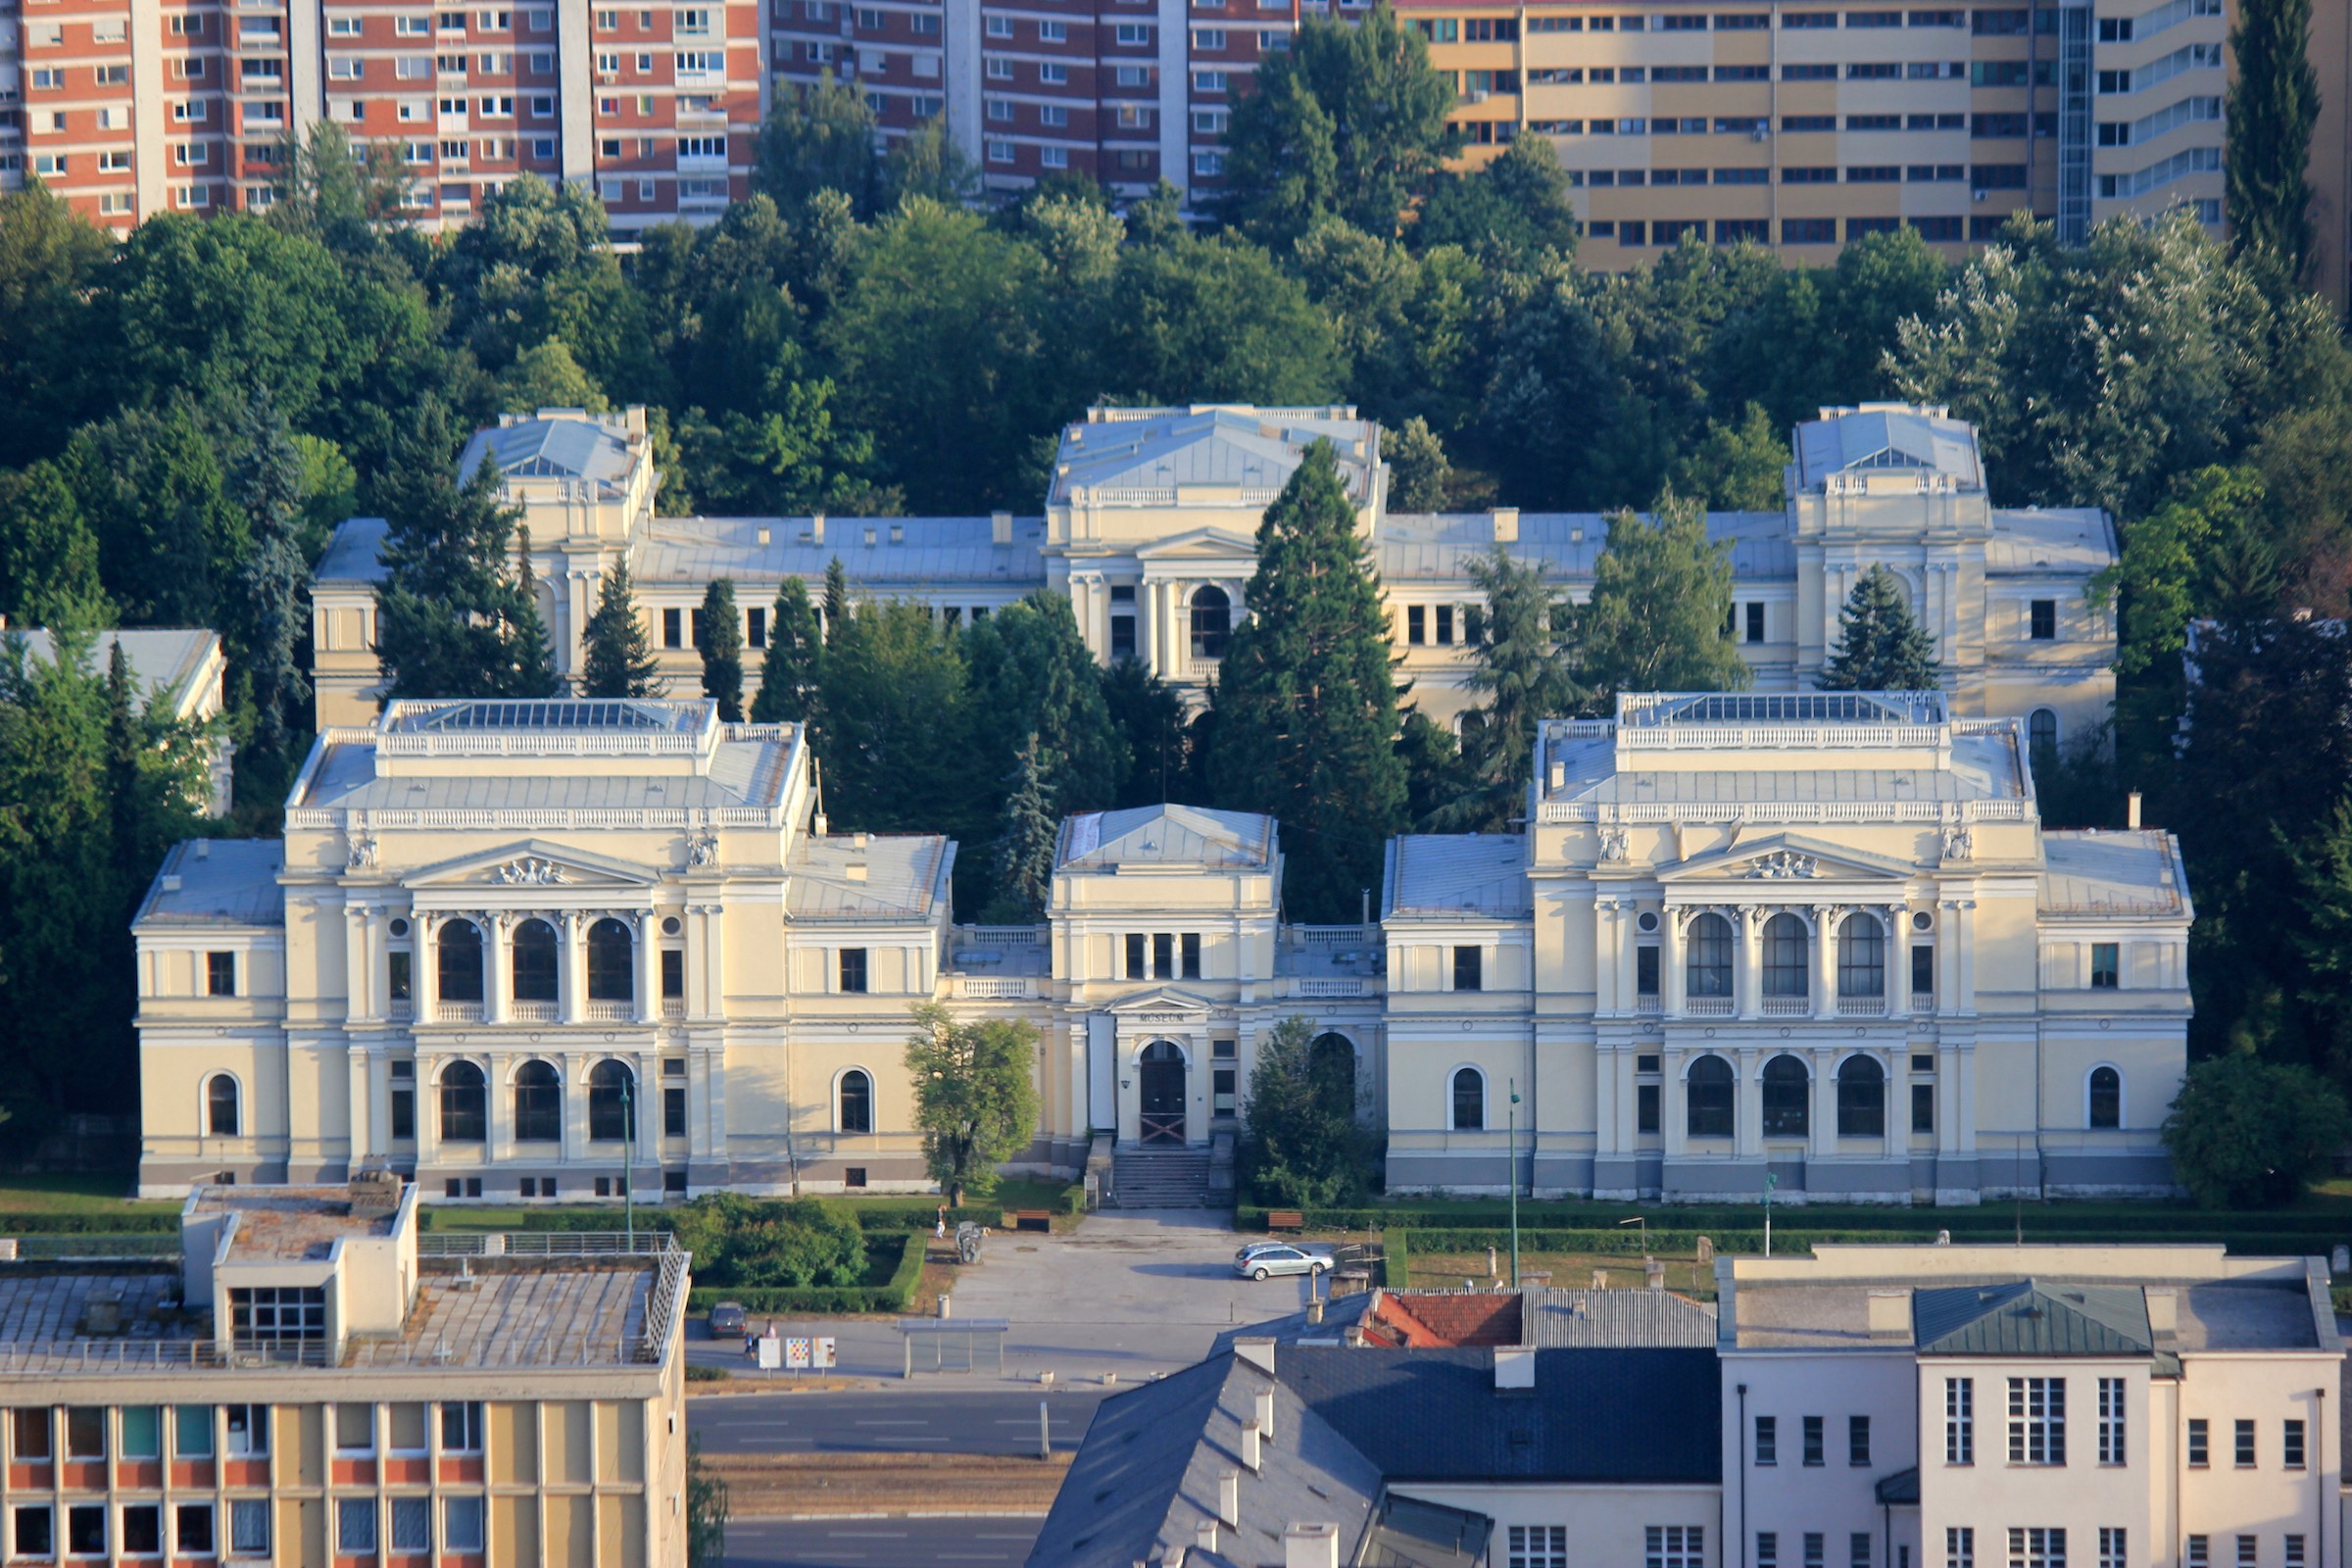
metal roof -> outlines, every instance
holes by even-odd
[[[381,557],[389,531],[388,519],[380,517],[353,516],[338,524],[313,576],[314,583],[380,583],[389,577]]]
[[[811,835],[797,841],[786,868],[786,909],[793,919],[841,918],[850,919],[927,918],[946,895],[946,884],[956,848],[953,840],[937,835]]]
[[[1274,853],[1276,824],[1272,816],[1185,806],[1161,805],[1073,815],[1063,820],[1056,862],[1061,868],[1099,870],[1130,865],[1194,866],[1220,869],[1268,867]]]
[[[460,480],[470,477],[486,457],[503,477],[574,479],[615,486],[625,481],[633,461],[627,438],[592,416],[567,417],[532,417],[478,430],[466,447],[459,462]],[[544,411],[550,414],[575,411]]]
[[[789,744],[769,740],[720,741],[710,753],[707,772],[631,772],[629,759],[614,759],[615,771],[591,775],[514,771],[418,774],[413,760],[397,775],[378,777],[373,744],[321,738],[322,753],[300,795],[288,801],[288,808],[440,810],[542,810],[688,809],[776,806],[780,802]]]
[[[169,851],[135,917],[133,925],[206,925],[283,926],[284,905],[277,878],[284,865],[282,841],[274,839],[186,840]]]
[[[104,677],[110,666],[113,647],[122,646],[133,681],[150,703],[158,698],[178,699],[202,670],[220,642],[218,633],[200,627],[99,631],[82,662],[86,670]],[[29,655],[46,662],[53,659],[53,637],[46,628],[27,628],[22,631]]]
[[[1782,722],[1814,725],[1827,723],[1926,725],[1945,723],[1948,714],[1939,692],[1815,692],[1781,694],[1671,694],[1622,693],[1619,699],[1619,723],[1637,726],[1653,726],[1679,723],[1751,725]]]
[[[1341,472],[1351,494],[1361,500],[1374,455],[1358,453],[1376,440],[1377,426],[1348,407],[1285,408],[1202,405],[1182,409],[1096,410],[1088,419],[1064,426],[1048,503],[1066,503],[1077,486],[1094,491],[1161,493],[1192,485],[1276,490],[1286,484],[1314,439],[1328,438],[1337,446]]]
[[[2155,1351],[2143,1292],[2138,1287],[2096,1284],[2048,1284],[2032,1280],[1913,1292],[1914,1336],[1920,1353],[2021,1356],[2145,1355]]]
[[[1493,514],[1391,514],[1383,517],[1374,554],[1384,583],[1420,582],[1468,585],[1470,564],[1492,556],[1495,547]],[[1517,540],[1502,547],[1514,561],[1536,563],[1564,586],[1588,583],[1606,540],[1607,516],[1596,513],[1521,514]],[[1788,517],[1783,512],[1719,512],[1706,514],[1709,539],[1729,545],[1735,577],[1744,583],[1795,578],[1795,551]]]
[[[1983,489],[1984,479],[1975,427],[1936,409],[1889,404],[1866,404],[1854,409],[1823,409],[1821,418],[1800,424],[1795,431],[1795,466],[1800,488],[1811,489],[1836,473],[1864,469],[1916,469],[1952,477],[1962,488]]]
[[[1010,543],[995,544],[990,516],[959,517],[827,518],[821,540],[810,517],[662,517],[653,519],[631,550],[631,570],[641,589],[686,584],[699,586],[721,577],[766,586],[796,575],[815,585],[837,558],[852,583],[863,592],[887,598],[896,590],[926,593],[945,585],[997,585],[1023,592],[1045,586],[1042,518],[1016,518]]]
[[[1519,834],[1458,835],[1399,835],[1391,839],[1384,859],[1383,917],[1403,913],[1462,914],[1499,918],[1525,918],[1533,913],[1532,888],[1527,878],[1527,838]]]
[[[2178,844],[2170,833],[2157,830],[2048,830],[2042,835],[2043,862],[2036,905],[2041,913],[2079,915],[2168,915],[2188,918],[2188,907]]]
[[[1994,511],[1985,549],[1985,572],[1990,576],[2056,573],[2071,577],[2094,573],[2115,563],[2118,553],[2113,524],[2103,510],[2087,509],[2029,509]]]

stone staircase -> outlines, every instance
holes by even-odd
[[[1210,1186],[1210,1153],[1206,1149],[1119,1150],[1113,1155],[1113,1192],[1116,1207],[1123,1209],[1203,1208],[1212,1204]]]

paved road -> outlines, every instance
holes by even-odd
[[[965,1568],[1020,1568],[1044,1521],[1031,1518],[966,1517],[876,1520],[735,1521],[726,1527],[726,1568],[917,1568],[953,1564]]]
[[[710,1453],[859,1451],[961,1453],[1023,1456],[1037,1453],[1040,1399],[1047,1405],[1054,1448],[1069,1452],[1078,1446],[1104,1390],[1004,1393],[999,1384],[986,1391],[955,1391],[919,1384],[915,1389],[835,1394],[703,1396],[688,1402],[689,1429]]]

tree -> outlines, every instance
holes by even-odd
[[[788,213],[825,189],[847,195],[860,219],[871,219],[881,206],[886,186],[882,159],[877,153],[874,116],[864,91],[857,84],[837,81],[828,69],[813,85],[777,93],[759,137],[753,186]]]
[[[57,462],[97,540],[99,571],[126,625],[218,626],[236,638],[238,580],[254,548],[250,520],[231,499],[220,462],[190,402],[176,399],[160,409],[133,408],[77,430]],[[236,642],[231,656],[241,667],[244,648]],[[240,398],[237,419],[249,412]]]
[[[2209,1207],[2271,1207],[2292,1201],[2352,1133],[2352,1116],[2336,1087],[2302,1065],[2268,1063],[2251,1054],[2234,1052],[2191,1064],[2161,1131],[2179,1179],[2197,1202]]]
[[[1574,253],[1577,223],[1567,197],[1568,180],[1550,137],[1530,134],[1513,140],[1497,158],[1474,171],[1438,179],[1409,235],[1417,249],[1451,244],[1471,252],[1490,251],[1513,262],[1548,248],[1563,255]]]
[[[1111,804],[1115,808],[1168,803],[1184,795],[1187,775],[1187,717],[1183,699],[1138,659],[1116,660],[1101,677],[1106,711],[1124,737],[1131,760],[1129,770]]]
[[[1400,427],[1385,428],[1382,433],[1382,455],[1390,469],[1389,511],[1396,513],[1435,513],[1444,509],[1450,468],[1443,444],[1425,419],[1415,415]]]
[[[2309,832],[2304,842],[2293,847],[2297,919],[2290,933],[2297,963],[2292,988],[2314,1029],[2315,1054],[2339,1086],[2352,1077],[2352,1018],[2347,1018],[2341,1001],[2352,992],[2352,798],[2346,799]]]
[[[768,640],[762,661],[760,688],[750,714],[755,722],[808,722],[814,719],[824,649],[817,617],[804,578],[788,574],[781,582],[769,618]]]
[[[987,835],[994,801],[971,793],[970,701],[957,642],[940,627],[925,605],[893,601],[861,604],[836,625],[822,663],[820,709],[825,718],[821,753],[831,818],[848,828],[877,832],[954,832],[976,841]]]
[[[412,180],[401,160],[399,142],[389,139],[373,139],[355,145],[341,122],[323,116],[312,122],[307,141],[289,126],[278,142],[278,169],[266,220],[286,233],[312,239],[344,256],[366,256],[377,247],[379,226],[401,220]]]
[[[705,696],[716,701],[719,717],[726,722],[742,721],[743,632],[732,580],[723,577],[710,582],[697,615],[697,642],[702,656],[702,689]]]
[[[1138,387],[1151,399],[1166,403],[1238,402],[1300,405],[1332,401],[1345,379],[1329,323],[1311,305],[1302,286],[1277,266],[1267,251],[1230,236],[1202,238],[1184,233],[1161,245],[1126,248],[1119,258],[1102,336],[1092,347],[1098,358],[1097,384]]]
[[[970,202],[980,189],[980,175],[949,129],[945,115],[934,115],[892,143],[884,157],[882,178],[889,200],[895,203],[914,196],[946,204],[956,205]]]
[[[1432,69],[1425,39],[1383,1],[1358,23],[1313,16],[1297,27],[1289,48],[1261,60],[1252,88],[1236,92],[1227,136],[1225,216],[1270,245],[1284,245],[1303,234],[1321,216],[1334,215],[1373,235],[1395,236],[1406,208],[1435,182],[1456,142],[1446,121],[1455,99],[1448,75]]]
[[[501,669],[502,695],[539,699],[554,696],[561,686],[555,671],[551,637],[541,610],[532,559],[532,543],[528,525],[517,525],[514,542],[516,610],[507,644],[507,659]]]
[[[15,474],[0,473],[0,610],[19,625],[102,625],[112,618],[111,608],[99,582],[99,547],[58,465],[42,461]]]
[[[1576,676],[1605,710],[1621,691],[1734,691],[1747,686],[1750,674],[1725,630],[1731,612],[1732,568],[1727,545],[1708,540],[1703,511],[1668,490],[1660,495],[1646,520],[1627,509],[1608,514],[1606,545],[1595,566],[1592,594],[1572,619]]]
[[[256,387],[243,409],[237,431],[238,451],[227,479],[252,540],[252,551],[239,568],[231,612],[232,654],[242,665],[254,710],[253,744],[264,756],[280,757],[289,752],[294,735],[306,730],[311,687],[301,668],[297,651],[309,629],[310,562],[302,547],[302,457],[266,387]]]
[[[2311,144],[2321,103],[2320,86],[2310,53],[2311,0],[2243,0],[2230,41],[2236,74],[2228,90],[2227,121],[2230,130],[2225,148],[2226,205],[2238,246],[2273,257],[2287,277],[2299,281],[2309,273],[2313,238],[2311,213],[2313,195],[2308,177]]]
[[[1054,788],[1049,784],[1038,736],[1031,732],[1018,754],[1001,816],[1002,828],[995,848],[997,904],[986,924],[1030,924],[1043,920],[1050,896],[1059,823]]]
[[[1791,455],[1759,403],[1746,403],[1737,422],[1711,422],[1696,445],[1675,467],[1673,488],[1703,505],[1729,511],[1779,511],[1784,501],[1785,470]]]
[[[1351,1200],[1369,1187],[1371,1146],[1360,1125],[1359,1090],[1351,1046],[1346,1053],[1319,1043],[1313,1024],[1302,1016],[1286,1017],[1257,1039],[1245,1118],[1252,1145],[1253,1179],[1260,1199],[1302,1206],[1327,1206]]]
[[[501,381],[500,403],[505,412],[528,415],[544,408],[580,408],[596,414],[610,410],[610,401],[561,337],[550,337],[519,355]]]
[[[1440,813],[1455,810],[1477,790],[1477,778],[1462,757],[1460,745],[1453,732],[1416,710],[1405,713],[1396,749],[1406,769],[1407,785],[1406,822],[1425,832],[1442,820]]]
[[[1034,1136],[1040,1106],[1035,1075],[1042,1046],[1035,1024],[1010,1018],[959,1023],[945,1006],[922,1003],[912,1009],[916,1028],[906,1047],[906,1063],[915,1094],[915,1125],[921,1133],[928,1169],[954,1205],[961,1206],[967,1195],[983,1198],[996,1189],[1000,1163],[1027,1150]]]
[[[1218,726],[1209,763],[1219,805],[1272,814],[1283,824],[1287,871],[1284,895],[1293,919],[1342,921],[1357,914],[1359,891],[1377,886],[1387,837],[1402,825],[1406,776],[1395,750],[1399,724],[1386,612],[1355,520],[1355,503],[1340,476],[1334,448],[1320,439],[1311,446],[1259,525],[1257,567],[1244,595],[1251,615],[1233,633],[1211,700]]]
[[[1054,802],[1064,813],[1108,808],[1128,773],[1131,760],[1122,733],[1112,720],[1103,696],[1101,672],[1081,634],[1069,600],[1061,594],[1041,590],[970,626],[963,634],[962,650],[973,710],[989,718],[973,739],[983,750],[978,760],[989,778],[1006,778],[1013,772],[1024,734],[1038,750],[1041,774],[1053,782]]]
[[[0,364],[11,368],[0,379],[0,466],[21,465],[52,453],[77,416],[89,368],[84,358],[98,309],[96,284],[115,248],[111,236],[80,216],[35,177],[19,190],[0,194]]]
[[[1491,556],[1472,564],[1471,573],[1488,603],[1473,648],[1476,662],[1465,683],[1484,700],[1463,725],[1461,759],[1475,780],[1475,790],[1437,811],[1436,824],[1449,831],[1503,832],[1523,809],[1533,771],[1537,725],[1545,718],[1568,716],[1583,710],[1592,696],[1578,682],[1558,633],[1572,615],[1572,606],[1544,581],[1541,563],[1514,561],[1499,544]]]
[[[584,696],[603,698],[647,698],[662,696],[664,687],[659,676],[659,663],[633,597],[633,586],[625,561],[616,564],[601,585],[598,605],[584,631],[581,690]]]
[[[1818,690],[1921,691],[1936,689],[1940,682],[1933,636],[1914,619],[1902,583],[1883,564],[1876,564],[1856,582],[1840,612],[1838,642],[1817,680]]]
[[[720,1568],[725,1560],[725,1530],[730,1510],[729,1488],[726,1478],[711,1471],[703,1460],[700,1434],[689,1434],[686,1472],[687,1551],[689,1568]]]
[[[837,556],[828,561],[823,587],[823,635],[829,648],[853,613],[852,596],[844,565]]]

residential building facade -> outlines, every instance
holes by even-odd
[[[601,1255],[507,1256],[504,1237],[477,1239],[484,1255],[436,1255],[417,1236],[417,1189],[386,1176],[337,1188],[199,1188],[188,1197],[177,1263],[0,1264],[9,1334],[0,1362],[7,1451],[0,1495],[9,1560],[575,1562],[613,1568],[685,1564],[683,1313],[687,1258],[662,1236]]]

